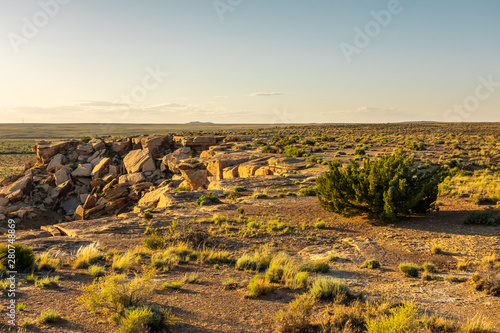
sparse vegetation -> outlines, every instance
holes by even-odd
[[[257,273],[250,281],[247,287],[248,292],[250,297],[255,298],[256,298],[269,293],[272,289],[272,287],[267,280],[267,279],[262,276],[258,274]]]
[[[116,313],[120,313],[126,308],[132,306],[141,304],[151,296],[154,290],[153,281],[154,274],[150,272],[144,272],[143,276],[137,275],[131,280],[124,275],[109,275],[96,280],[90,285],[82,288],[83,295],[77,300],[87,308],[94,312],[103,311],[111,314]]]
[[[360,269],[361,268],[363,268],[376,269],[381,267],[380,262],[374,259],[371,259],[366,261],[361,265]]]
[[[51,309],[47,309],[47,310],[42,311],[39,317],[39,321],[40,323],[49,324],[56,323],[62,320],[60,313],[56,311]]]
[[[420,266],[417,265],[412,263],[403,263],[398,266],[398,267],[400,271],[401,272],[408,276],[414,277],[418,277],[420,269]]]
[[[80,247],[77,252],[75,260],[73,262],[73,268],[85,268],[92,264],[96,263],[104,257],[103,252],[99,250],[98,243],[92,243],[88,245]]]
[[[209,192],[205,195],[200,196],[195,203],[200,206],[208,205],[212,205],[221,203],[220,199],[211,192]]]
[[[31,248],[20,244],[14,243],[9,250],[9,245],[4,244],[0,245],[0,269],[3,269],[11,271],[29,271],[34,268],[35,264],[35,257]],[[15,264],[9,264],[9,260],[15,259]]]
[[[316,278],[310,288],[309,292],[314,298],[319,299],[325,299],[334,298],[339,295],[343,295],[345,296],[349,294],[349,289],[347,285],[339,280],[328,278]]]

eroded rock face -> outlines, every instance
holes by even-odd
[[[249,155],[244,153],[236,153],[232,154],[225,154],[219,155],[210,160],[206,162],[209,180],[210,182],[219,180],[224,179],[224,169],[229,167],[238,165],[245,162],[249,160]],[[231,174],[233,175],[232,179],[237,174],[237,170]]]
[[[167,155],[163,157],[162,162],[163,165],[167,166],[170,171],[176,174],[177,174],[181,173],[178,167],[177,167],[180,163],[181,161],[189,158],[192,154],[191,148],[187,147],[183,147],[178,149],[172,153]]]
[[[208,173],[203,163],[182,163],[177,166],[180,170],[182,175],[191,187],[192,190],[204,189],[208,186],[209,182],[207,177]]]
[[[131,142],[129,138],[122,138],[118,139],[106,140],[105,143],[110,146],[112,151],[117,152],[115,153],[123,154],[127,152],[131,149]]]
[[[61,152],[68,150],[74,143],[70,141],[63,141],[59,142],[44,142],[36,144],[36,152],[38,157],[44,164],[49,162],[52,157]]]
[[[92,178],[95,179],[101,178],[108,172],[110,163],[111,163],[111,159],[109,158],[103,158],[93,169],[91,173]]]
[[[149,149],[149,150],[154,157],[158,156],[160,152],[169,149],[169,147],[172,141],[172,137],[168,135],[169,136],[150,136],[141,138],[140,142],[141,144],[142,149]]]
[[[151,164],[152,162],[154,166],[154,160],[152,155],[148,149],[138,149],[129,152],[124,158],[123,161],[126,169],[128,173],[136,173],[142,171],[151,171],[150,169],[152,168]],[[142,170],[144,166],[146,170]]]
[[[185,136],[181,137],[179,136],[173,136],[174,145],[178,148],[183,147],[189,147],[197,153],[201,153],[203,150],[207,150],[211,146],[215,146],[218,142],[222,142],[224,138],[223,136],[200,136],[196,137],[192,136]]]
[[[165,198],[166,194],[170,192],[172,190],[166,187],[163,187],[147,193],[139,200],[138,205],[138,206],[143,207],[164,207],[166,206],[166,202]]]

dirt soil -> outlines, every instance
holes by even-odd
[[[262,232],[254,237],[240,237],[212,230],[214,244],[232,251],[236,259],[247,249],[266,245],[277,250],[283,250],[306,259],[324,258],[333,253],[338,256],[327,275],[344,280],[354,293],[362,293],[369,299],[415,300],[419,308],[430,314],[436,314],[462,323],[479,314],[500,331],[500,298],[475,291],[468,280],[484,256],[493,254],[500,255],[500,227],[470,226],[463,223],[468,211],[477,210],[477,205],[467,199],[440,199],[442,203],[440,211],[384,225],[376,225],[362,218],[344,218],[322,210],[315,197],[296,197],[257,199],[242,197],[223,205],[199,208],[191,203],[166,211],[154,210],[155,227],[168,226],[173,219],[179,221],[178,229],[189,224],[207,230],[214,227],[210,224],[189,222],[191,218],[210,217],[214,214],[227,216],[229,221],[235,221],[238,216],[235,208],[244,206],[246,215],[257,220],[270,220],[280,215],[285,225],[296,227],[283,234]],[[274,314],[303,291],[277,287],[272,293],[257,299],[246,297],[246,285],[255,273],[235,270],[234,264],[225,264],[216,269],[212,264],[183,263],[171,271],[157,274],[158,289],[150,302],[170,309],[181,321],[169,330],[173,332],[272,332]],[[35,324],[27,329],[4,326],[3,330],[9,332],[114,332],[119,328],[110,323],[107,316],[91,313],[75,301],[82,295],[81,287],[91,284],[93,279],[82,269],[73,269],[68,265],[62,265],[50,276],[58,275],[62,278],[57,288],[40,289],[21,280],[17,301],[27,304],[25,310],[18,313],[17,322],[21,323],[27,317]],[[49,249],[59,250],[68,255],[80,247],[96,240],[105,251],[124,251],[142,243],[147,225],[138,213],[129,213],[113,218],[106,218],[90,221],[71,222],[66,228],[69,234],[61,236],[37,238],[38,231],[22,231],[18,236],[21,242],[31,246],[38,252]],[[422,264],[430,261],[436,264],[438,271],[431,282],[402,275],[397,266],[404,261]],[[198,272],[200,284],[183,284],[180,291],[162,290],[158,287],[162,282],[180,280],[187,273]],[[55,309],[63,315],[64,321],[49,325],[36,322],[40,312],[47,308]],[[381,262],[381,269],[373,270],[358,268],[364,261],[373,258]],[[302,230],[301,225],[313,226],[319,217],[326,222],[326,228],[321,230],[313,228]],[[234,290],[224,290],[224,282],[231,278],[239,283]],[[455,270],[458,261],[468,262],[470,268],[466,271]],[[439,245],[444,252],[438,255],[430,254],[433,245]],[[0,323],[6,323],[6,308],[0,314]],[[109,272],[112,260],[108,257],[105,263]],[[456,282],[448,282],[448,275],[456,276]],[[1,305],[7,306],[7,298],[2,296]],[[325,307],[326,301],[318,306]]]

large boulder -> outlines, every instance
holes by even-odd
[[[142,149],[149,149],[152,155],[157,157],[161,151],[168,149],[172,140],[172,138],[169,134],[165,136],[154,136],[142,137],[140,143],[141,141],[141,145]]]
[[[174,152],[163,157],[162,162],[163,165],[167,166],[170,171],[176,174],[177,174],[181,173],[177,166],[179,165],[182,160],[188,159],[192,154],[191,148],[187,147],[183,147],[174,151]]]
[[[101,178],[106,174],[108,173],[109,166],[111,162],[111,159],[109,158],[103,158],[93,169],[91,173],[91,175],[93,179],[97,179]]]
[[[239,177],[244,178],[255,176],[258,169],[264,166],[267,166],[267,161],[270,157],[263,157],[261,158],[260,158],[243,163],[238,166],[238,171]]]
[[[138,201],[138,206],[143,207],[166,207],[166,202],[165,198],[166,194],[170,192],[170,189],[166,187],[162,187],[147,193]]]
[[[151,168],[151,162],[154,166],[154,160],[152,155],[148,149],[138,149],[129,152],[124,158],[123,160],[125,168],[128,173],[136,173],[141,171],[145,171],[143,169],[144,166],[149,172]]]
[[[178,167],[182,175],[191,187],[192,190],[204,189],[208,186],[209,182],[207,177],[208,173],[203,163],[180,163]]]
[[[58,142],[41,142],[36,145],[36,152],[38,157],[44,164],[49,162],[52,157],[59,153],[67,150],[74,143],[69,141],[62,141]]]

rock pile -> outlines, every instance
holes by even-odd
[[[265,154],[247,151],[243,143],[254,140],[252,136],[215,136],[183,137],[166,135],[164,136],[147,136],[110,139],[94,139],[87,142],[77,141],[41,142],[32,148],[36,152],[37,160],[26,163],[24,173],[6,178],[0,184],[0,214],[18,214],[19,210],[33,209],[57,211],[68,220],[77,219],[87,219],[109,214],[115,214],[131,209],[134,205],[167,207],[172,201],[172,192],[179,187],[200,190],[218,187],[217,182],[228,179],[277,175],[305,167],[305,162],[299,159],[285,158],[275,154]]]

